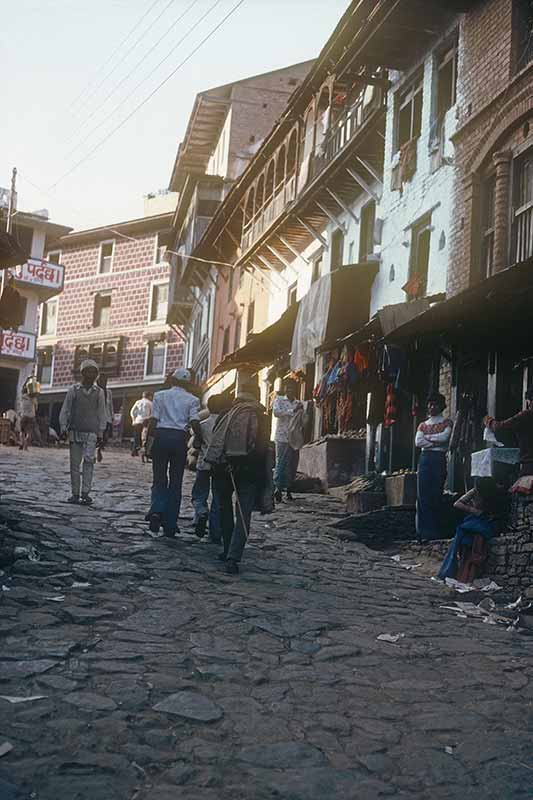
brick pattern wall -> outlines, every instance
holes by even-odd
[[[75,347],[88,342],[124,337],[120,375],[111,379],[111,386],[143,382],[147,337],[151,332],[167,330],[164,321],[155,325],[149,322],[151,290],[152,281],[168,281],[169,269],[167,263],[155,264],[157,230],[137,237],[132,241],[115,237],[112,271],[106,274],[98,274],[100,243],[63,244],[61,260],[65,268],[65,286],[59,300],[52,388],[60,390],[72,383]],[[106,328],[93,326],[95,296],[100,292],[111,291],[110,325]],[[183,364],[183,345],[175,333],[166,331],[167,346],[166,373]],[[109,233],[102,240],[109,240]]]
[[[494,166],[493,159],[494,153],[510,148],[515,152],[528,144],[523,123],[530,121],[530,143],[533,147],[533,120],[532,63],[516,75],[514,70],[515,50],[513,31],[513,0],[488,0],[462,17],[461,26],[458,80],[458,128],[454,137],[455,153],[455,177],[453,199],[455,211],[452,222],[450,268],[448,272],[447,292],[452,295],[464,290],[476,280],[480,256],[480,181]],[[496,220],[496,226],[509,226],[509,217],[503,210]],[[507,263],[512,263],[510,250],[506,249]]]

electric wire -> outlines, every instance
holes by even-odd
[[[50,188],[53,189],[69,176],[95,153],[143,107],[149,102],[152,98],[198,51],[224,24],[237,10],[246,0],[239,0],[217,24],[193,49],[148,95],[145,99],[138,104],[133,110],[102,139],[82,158],[77,162],[54,183]],[[217,0],[215,5],[221,0]]]
[[[111,54],[97,70],[74,99],[66,111],[72,109],[85,93],[99,73],[110,63],[118,52],[119,52],[139,26],[150,13],[160,0],[155,0],[141,17],[118,46],[113,50]]]
[[[97,130],[110,120],[136,93],[139,88],[151,78],[154,73],[158,71],[159,68],[174,52],[197,27],[211,12],[223,0],[216,0],[208,9],[188,30],[162,60],[140,81],[135,85],[128,95],[126,95],[94,129],[88,135],[83,141],[84,142]],[[66,159],[79,147],[77,146],[67,154]]]
[[[185,10],[172,24],[167,30],[152,46],[136,64],[113,88],[106,96],[100,104],[89,115],[67,140],[67,143],[72,140],[83,127],[104,107],[107,102],[134,73],[186,15],[200,0],[192,0]],[[110,114],[92,128],[86,136],[77,143],[67,155],[67,158],[84,144],[109,118]],[[112,112],[115,113],[116,109]]]
[[[94,91],[90,93],[89,97],[93,95],[100,88],[105,84],[108,79],[118,68],[125,60],[136,48],[146,35],[166,12],[175,1],[176,0],[169,0],[163,9],[140,36],[135,41],[122,57],[108,73],[104,77],[96,87]]]

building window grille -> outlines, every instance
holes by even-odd
[[[102,242],[100,248],[99,269],[99,273],[102,274],[110,273],[112,269],[112,265],[114,250],[114,242]]]
[[[513,251],[514,262],[519,263],[533,257],[533,151],[529,151],[515,161],[514,166],[514,183],[515,189],[513,231]]]
[[[97,328],[110,326],[111,318],[111,292],[107,293],[100,293],[96,294],[94,302],[93,319],[93,327]]]
[[[333,232],[331,239],[331,263],[330,270],[334,271],[342,267],[344,258],[344,234],[342,230],[338,229]]]
[[[154,284],[152,288],[152,295],[150,315],[150,321],[155,322],[165,321],[167,315],[169,291],[169,283],[163,283],[161,284]]]
[[[376,215],[376,205],[375,201],[371,201],[364,206],[361,211],[360,224],[360,235],[359,258],[359,262],[367,261],[369,256],[373,254],[374,246],[374,231]]]
[[[405,144],[414,139],[419,138],[421,131],[423,96],[423,74],[419,73],[414,81],[407,90],[400,94],[398,103],[397,124],[397,149],[401,149]]]
[[[146,376],[161,376],[164,374],[165,360],[165,355],[166,347],[164,342],[156,341],[148,343],[147,347],[146,368]]]
[[[456,101],[457,69],[457,59],[458,55],[457,46],[457,40],[452,45],[441,53],[437,60],[437,106],[436,110],[438,120],[442,120],[448,110],[454,106]]]
[[[513,40],[514,62],[515,71],[518,72],[527,66],[533,59],[533,0],[514,0],[513,9]]]
[[[57,298],[55,298],[43,303],[41,311],[41,320],[40,335],[44,336],[51,335],[55,335],[57,326],[58,308],[58,302]]]
[[[53,356],[53,347],[48,347],[38,350],[37,358],[37,378],[40,383],[44,385],[50,385],[52,382]]]

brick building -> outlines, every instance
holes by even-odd
[[[49,413],[52,423],[56,425],[61,402],[69,385],[79,378],[79,367],[82,359],[89,357],[95,360],[106,375],[113,394],[115,414],[122,412],[122,422],[116,435],[128,435],[130,431],[129,409],[144,390],[154,391],[161,387],[167,374],[183,363],[183,343],[179,335],[166,326],[168,299],[169,269],[166,254],[173,213],[160,213],[147,217],[93,229],[73,232],[58,239],[49,255],[65,267],[64,293],[43,304],[38,341],[38,376],[41,383],[41,413]]]

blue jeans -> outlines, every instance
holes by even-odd
[[[417,479],[416,529],[419,540],[439,538],[442,536],[443,510],[442,505],[442,498],[447,472],[446,454],[443,452],[426,450],[421,453],[418,466]]]
[[[236,506],[234,518],[233,497],[234,489],[230,474],[225,471],[217,471],[213,477],[213,490],[219,504],[221,528],[225,554],[228,559],[238,562],[241,560],[242,555],[250,529],[251,515],[255,504],[257,492],[257,481],[252,481],[245,475],[234,474],[242,515]],[[244,520],[245,530],[242,516]]]
[[[157,428],[155,432],[152,454],[153,480],[150,513],[156,513],[161,515],[163,528],[166,533],[174,533],[177,529],[177,522],[181,503],[183,475],[186,462],[187,446],[187,435],[185,431],[163,428]]]
[[[211,470],[197,470],[196,477],[192,490],[191,498],[195,513],[194,523],[196,524],[200,518],[209,518],[209,538],[214,542],[220,542],[221,538],[220,521],[220,512],[218,498],[213,489],[212,494],[211,506],[209,509],[208,502],[209,495],[211,488]]]
[[[299,451],[292,448],[288,442],[275,442],[276,456],[276,461],[274,475],[274,483],[277,490],[290,489],[295,478],[299,459]]]

